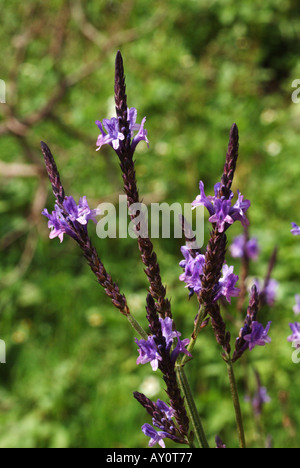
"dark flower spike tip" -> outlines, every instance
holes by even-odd
[[[226,160],[223,173],[221,180],[221,186],[219,192],[220,197],[224,196],[227,200],[230,198],[231,191],[230,191],[236,167],[238,157],[239,143],[239,134],[237,125],[234,123],[231,128],[230,133],[228,148],[226,156]]]

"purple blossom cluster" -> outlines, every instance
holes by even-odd
[[[186,347],[189,343],[189,339],[180,340],[181,333],[173,329],[173,320],[169,317],[164,318],[166,319],[159,318],[161,326],[162,334],[165,339],[166,347],[166,352],[170,354],[172,366],[174,365],[180,353],[182,353],[192,357],[190,353],[187,351]],[[137,360],[137,364],[145,364],[150,362],[153,371],[157,370],[159,366],[159,363],[162,359],[159,346],[157,346],[155,335],[150,335],[147,340],[141,339],[142,340],[135,339],[136,344],[138,345],[139,356]],[[177,343],[173,350],[171,351],[174,339],[176,339]]]
[[[270,321],[264,329],[263,325],[256,321],[254,321],[251,328],[251,332],[243,337],[246,342],[248,343],[249,349],[251,351],[257,346],[265,346],[265,345],[270,343],[271,339],[268,335],[270,327],[272,322]]]
[[[164,402],[162,400],[158,399],[156,403],[157,404],[153,403],[153,407],[154,405],[156,410],[154,413],[155,416],[152,417],[152,421],[153,425],[161,430],[158,431],[149,424],[147,423],[142,426],[142,430],[144,434],[150,438],[149,447],[152,447],[158,443],[162,448],[165,448],[164,438],[168,438],[176,441],[176,437],[174,435],[167,431],[167,427],[171,424],[170,428],[173,429],[172,423],[172,419],[174,416],[175,411]],[[159,414],[159,418],[155,415]]]
[[[185,245],[180,249],[185,259],[180,262],[180,267],[184,268],[184,272],[180,275],[179,279],[186,283],[186,287],[192,292],[198,293],[201,291],[203,270],[205,263],[205,255],[199,254],[194,257],[191,251]],[[239,277],[233,273],[234,267],[224,264],[222,271],[222,276],[215,288],[215,296],[214,300],[216,301],[223,296],[230,304],[231,298],[239,295],[240,290],[235,287]]]
[[[47,209],[43,210],[42,214],[48,218],[48,226],[50,230],[50,239],[58,237],[62,243],[64,234],[67,234],[75,239],[77,238],[76,231],[79,227],[83,227],[86,231],[88,221],[91,220],[96,223],[96,216],[100,214],[99,209],[91,210],[88,204],[86,197],[84,196],[80,198],[78,206],[72,196],[66,196],[63,202],[63,209],[56,204],[54,211],[50,214]]]
[[[257,238],[254,238],[247,240],[246,236],[241,235],[236,237],[235,237],[230,247],[230,253],[233,258],[241,258],[245,256],[249,259],[253,260],[257,260],[260,250],[258,244]]]
[[[246,213],[251,204],[249,200],[244,200],[244,196],[238,191],[238,199],[234,205],[232,205],[232,200],[234,195],[232,191],[230,191],[230,195],[228,199],[223,196],[219,198],[219,192],[221,188],[221,183],[217,183],[214,188],[215,195],[206,197],[204,189],[204,184],[201,180],[199,185],[200,189],[200,193],[192,203],[192,207],[203,206],[207,209],[210,215],[209,221],[213,224],[216,224],[219,232],[221,233],[226,231],[230,225],[231,225],[236,221],[240,221],[244,227],[250,223],[246,217]]]
[[[101,132],[99,135],[96,143],[97,147],[96,151],[99,151],[103,145],[108,144],[118,153],[120,145],[120,141],[123,141],[125,138],[124,134],[120,132],[119,125],[119,119],[115,117],[110,118],[112,119],[104,119],[103,123],[97,119],[96,124]],[[132,138],[131,149],[133,152],[140,141],[145,141],[149,147],[149,141],[147,137],[147,131],[144,127],[146,121],[146,117],[142,118],[141,124],[136,124],[137,115],[137,111],[134,107],[127,110],[127,116],[129,124],[130,132],[130,138]],[[135,132],[137,132],[135,136],[134,135]],[[104,130],[106,130],[106,134]]]

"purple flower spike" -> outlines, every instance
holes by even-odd
[[[291,231],[292,234],[296,236],[296,235],[300,235],[300,227],[295,223],[291,223],[293,227],[293,229]]]
[[[300,343],[300,323],[298,322],[294,323],[290,323],[290,327],[292,331],[292,335],[291,335],[286,339],[290,342],[295,342],[299,341],[299,345]]]
[[[150,362],[153,371],[156,371],[158,368],[158,362],[162,360],[162,359],[158,352],[156,344],[154,338],[154,336],[149,336],[147,341],[143,339],[139,340],[135,338],[135,341],[139,348],[139,350],[138,348],[139,356],[136,362],[138,364],[145,364],[149,362]]]
[[[294,313],[297,315],[299,315],[300,313],[300,296],[298,293],[295,297],[296,303],[294,307],[293,308]]]
[[[150,437],[149,446],[149,447],[153,447],[154,445],[158,443],[162,448],[165,448],[165,444],[163,440],[165,438],[169,436],[166,432],[161,431],[157,431],[149,424],[145,424],[141,427],[143,432],[146,436]]]
[[[263,346],[271,342],[271,338],[268,335],[269,330],[272,322],[268,322],[266,329],[264,329],[263,325],[256,321],[255,320],[252,324],[252,329],[251,333],[245,336],[244,335],[244,340],[248,342],[249,344],[249,350],[252,351],[255,347],[256,346]]]
[[[240,289],[235,287],[236,284],[239,278],[238,276],[233,273],[234,268],[233,266],[229,267],[225,264],[223,267],[222,271],[223,275],[219,282],[218,288],[217,289],[217,293],[215,297],[215,301],[219,299],[223,295],[230,304],[231,302],[231,297],[236,297],[239,295]]]

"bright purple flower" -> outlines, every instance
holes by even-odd
[[[298,293],[295,297],[296,303],[294,307],[293,308],[294,313],[297,315],[299,315],[300,313],[300,296]]]
[[[191,355],[185,348],[189,343],[189,338],[182,341],[180,339],[181,333],[180,333],[173,329],[173,320],[169,317],[164,318],[166,319],[159,318],[161,324],[162,334],[165,339],[166,343],[166,351],[169,352],[175,338],[177,339],[177,343],[170,357],[174,365],[179,353],[184,353],[191,357]],[[157,371],[159,363],[162,359],[157,345],[155,341],[155,335],[150,335],[147,340],[143,339],[139,340],[135,338],[135,341],[139,348],[138,350],[139,356],[136,362],[138,364],[145,364],[150,362],[153,371]]]
[[[118,150],[121,141],[125,139],[123,133],[119,132],[119,123],[117,118],[113,117],[110,119],[104,119],[102,127],[101,121],[96,121],[96,125],[97,125],[101,133],[98,137],[96,145],[97,145],[96,151],[99,151],[103,145],[108,144],[116,150]],[[103,126],[107,132],[107,134],[103,131]]]
[[[63,211],[56,203],[55,209],[50,215],[47,209],[43,210],[42,214],[48,218],[48,226],[51,231],[49,237],[52,239],[58,236],[62,243],[64,234],[70,235],[71,237],[76,238],[76,233],[69,224],[68,221],[72,222],[75,227],[77,223],[86,228],[88,221],[91,220],[96,223],[96,216],[100,214],[100,210],[97,209],[93,210],[90,209],[85,196],[80,199],[78,205],[77,205],[72,196],[66,197],[63,203]]]
[[[219,282],[216,295],[214,301],[218,300],[223,295],[230,304],[231,302],[231,297],[236,297],[239,295],[240,289],[235,287],[239,277],[233,273],[234,267],[232,266],[228,267],[227,263],[223,266],[222,273],[223,275]]]
[[[188,288],[192,290],[197,293],[201,290],[201,277],[203,273],[203,269],[205,262],[205,256],[200,254],[199,254],[194,258],[191,254],[189,249],[185,246],[181,247],[181,251],[185,258],[185,260],[181,261],[179,265],[184,269],[184,273],[181,274],[179,278],[180,280],[185,282]]]
[[[165,319],[160,318],[160,319],[162,334],[166,340],[166,348],[169,350],[173,342],[173,339],[177,337],[179,332],[173,331],[173,322],[171,318],[170,317],[166,317]]]
[[[156,404],[159,410],[163,412],[168,420],[171,420],[174,415],[175,411],[172,407],[169,407],[166,403],[159,399],[158,399]]]
[[[271,338],[268,335],[269,330],[272,322],[268,322],[266,329],[264,329],[263,325],[256,321],[255,320],[252,324],[252,328],[251,333],[245,336],[244,335],[244,340],[248,342],[249,344],[249,350],[251,351],[253,350],[255,346],[263,346],[266,344],[271,342]]]
[[[243,234],[239,236],[235,237],[230,247],[230,252],[232,257],[235,258],[242,258],[245,254],[249,259],[256,260],[257,260],[260,249],[259,248],[258,243],[256,238],[253,238],[247,241],[246,242],[246,238]]]
[[[142,118],[141,124],[136,124],[137,115],[137,111],[135,108],[132,108],[128,109],[128,120],[130,123],[131,138],[133,138],[132,145],[132,150],[134,150],[137,145],[140,141],[144,141],[146,142],[148,147],[149,147],[149,141],[147,137],[148,132],[147,131],[144,127],[146,121],[146,117]],[[133,135],[136,130],[137,134],[133,137]]]
[[[143,339],[139,340],[135,338],[135,341],[139,348],[138,350],[139,356],[136,362],[138,364],[145,364],[150,362],[153,371],[156,371],[158,368],[158,362],[162,360],[157,348],[153,335],[148,337],[147,341]]]
[[[170,436],[165,432],[161,431],[157,431],[149,424],[145,424],[141,427],[143,432],[146,436],[150,437],[149,446],[149,447],[153,447],[154,445],[158,443],[162,448],[165,448],[165,444],[163,440],[165,438]]]
[[[230,215],[231,209],[231,201],[226,199],[220,199],[216,198],[214,204],[214,209],[215,213],[208,219],[212,223],[216,223],[218,228],[219,233],[224,232],[226,225],[235,223],[233,219]]]
[[[119,121],[115,116],[110,119],[103,119],[103,126],[100,120],[96,121],[96,124],[101,132],[98,138],[96,143],[97,147],[96,151],[99,151],[103,145],[108,144],[114,148],[114,150],[118,151],[120,145],[120,141],[123,141],[125,137],[123,133],[119,131]],[[137,114],[137,110],[134,108],[128,108],[128,118],[130,133],[130,138],[132,138],[132,150],[134,150],[137,145],[140,141],[145,141],[149,147],[149,141],[147,137],[147,131],[144,127],[146,121],[146,117],[143,118],[141,124],[136,123]],[[138,133],[134,136],[134,132]],[[107,133],[103,130],[105,129]]]
[[[224,197],[219,198],[218,193],[219,193],[220,183],[216,184],[214,189],[215,195],[206,197],[204,190],[204,185],[201,180],[199,186],[200,188],[200,193],[192,203],[192,207],[194,208],[198,206],[205,206],[210,215],[209,221],[216,224],[219,232],[224,232],[232,224],[236,221],[241,221],[242,225],[244,226],[248,225],[248,221],[246,217],[246,212],[251,204],[249,200],[244,200],[243,196],[238,190],[238,199],[232,207],[233,192],[230,192],[229,200]]]
[[[294,322],[296,323],[290,323],[290,327],[292,331],[292,335],[287,338],[288,341],[291,342],[295,342],[299,341],[300,344],[300,323],[298,322]]]
[[[296,236],[296,235],[300,235],[300,227],[295,223],[291,223],[293,227],[293,229],[291,231],[292,234]]]

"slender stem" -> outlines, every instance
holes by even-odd
[[[187,349],[189,353],[192,353],[194,347],[203,322],[206,315],[205,306],[202,304],[199,309],[196,322],[195,323],[194,330],[192,335],[188,346]],[[185,353],[184,355],[181,362],[182,367],[186,362],[188,358],[188,357]]]
[[[200,417],[195,404],[189,384],[186,376],[184,370],[183,366],[177,364],[176,368],[176,372],[178,380],[179,386],[184,396],[187,407],[187,411],[194,430],[195,437],[197,441],[202,448],[209,448],[209,446],[202,424]],[[192,447],[191,442],[190,440],[190,446]]]
[[[148,338],[148,335],[135,318],[130,314],[126,315],[126,316],[128,320],[131,325],[141,337],[145,340],[149,339]]]
[[[230,384],[230,387],[234,406],[236,418],[237,428],[239,438],[240,448],[246,448],[245,437],[243,423],[239,399],[238,391],[235,377],[233,367],[232,361],[229,359],[227,362],[227,367]]]

